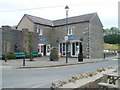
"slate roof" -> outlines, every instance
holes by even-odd
[[[68,24],[80,23],[81,22],[86,22],[90,21],[94,14],[95,15],[97,13],[90,13],[92,14],[87,14],[78,16],[70,17],[68,19]],[[59,19],[61,20],[57,20],[53,21],[53,25],[55,26],[64,25],[66,24],[66,19]]]
[[[36,24],[40,24],[50,26],[59,26],[67,24],[66,23],[66,18],[52,21],[52,20],[45,19],[38,17],[26,14],[25,14],[32,22]],[[87,14],[73,17],[69,17],[68,22],[68,24],[71,24],[83,22],[89,22],[94,15],[98,13],[90,13],[92,14]]]
[[[24,15],[27,16],[33,23],[37,24],[41,24],[45,25],[52,26],[52,21],[50,20],[45,19],[38,17],[26,14]]]

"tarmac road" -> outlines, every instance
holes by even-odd
[[[99,62],[83,64],[77,65],[65,66],[59,67],[43,68],[26,69],[13,69],[3,70],[2,73],[2,88],[49,88],[52,82],[54,82],[67,79],[73,76],[76,76],[81,74],[85,72],[94,71],[99,68],[106,67],[117,67],[118,63],[118,60],[116,59],[112,60],[108,60]]]

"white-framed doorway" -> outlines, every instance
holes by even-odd
[[[51,45],[42,44],[38,44],[38,53],[42,55],[43,56],[47,56],[45,55],[49,56],[51,51]]]
[[[65,43],[60,43],[59,46],[59,53],[60,51],[62,56],[66,56],[66,43],[64,42]]]
[[[71,45],[71,56],[73,57],[77,57],[79,53],[79,44],[81,43],[77,42],[72,42]]]
[[[69,42],[68,47],[68,52],[70,52],[70,56],[73,57],[78,57],[79,51],[80,51],[79,48],[81,42],[78,40],[73,41]],[[66,56],[66,42],[61,42],[59,45],[59,53],[60,51],[62,56]]]

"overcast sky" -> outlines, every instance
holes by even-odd
[[[23,16],[24,14],[28,14],[51,20],[61,19],[66,17],[65,15],[65,11],[64,9],[66,5],[68,5],[70,9],[69,10],[69,17],[74,16],[76,16],[91,13],[97,12],[104,27],[104,28],[117,27],[118,27],[118,4],[119,0],[0,0],[0,28],[3,25],[11,25],[9,26],[17,25]]]

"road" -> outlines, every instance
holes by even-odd
[[[15,69],[3,70],[2,75],[2,79],[3,79],[2,83],[2,87],[5,88],[49,88],[52,82],[54,82],[67,79],[73,76],[76,76],[81,74],[85,72],[94,71],[99,68],[110,67],[117,67],[118,63],[118,60],[107,60],[109,61],[104,61],[92,63],[76,65],[72,66],[57,67],[49,68],[30,69]]]

